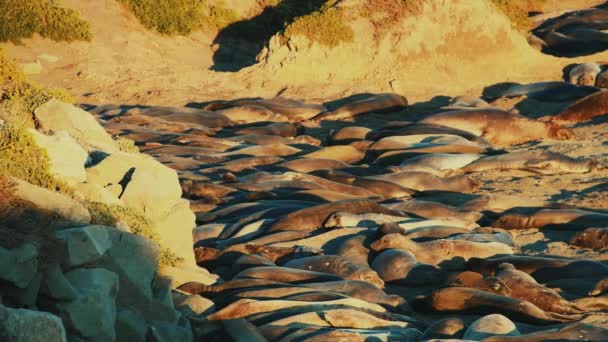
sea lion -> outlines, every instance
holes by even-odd
[[[295,125],[291,123],[285,122],[279,122],[262,126],[258,126],[242,128],[236,131],[235,134],[240,135],[245,135],[249,134],[254,135],[267,135],[283,137],[287,138],[294,137],[299,134],[299,128]]]
[[[533,256],[512,255],[510,256],[497,257],[490,259],[483,259],[479,257],[470,258],[467,262],[467,269],[486,275],[495,275],[500,264],[505,263],[511,264],[518,270],[529,274],[537,281],[543,283],[553,280],[562,279],[569,279],[595,277],[608,276],[608,267],[599,262],[590,260],[585,260],[563,259]]]
[[[301,157],[308,158],[332,159],[343,162],[351,164],[359,162],[364,157],[364,153],[353,147],[349,145],[337,145],[325,147],[321,149],[307,154]]]
[[[483,317],[473,322],[467,329],[463,336],[464,340],[481,341],[490,336],[519,336],[520,333],[515,324],[505,316],[498,314],[492,314]]]
[[[340,129],[330,134],[328,140],[329,144],[336,145],[341,145],[348,144],[354,141],[366,140],[368,135],[372,130],[366,127],[356,126],[347,126]]]
[[[455,287],[463,287],[481,290],[483,291],[490,292],[505,296],[510,296],[511,290],[504,282],[497,278],[492,276],[486,277],[478,273],[469,271],[465,271],[458,274],[449,280],[448,286]]]
[[[481,184],[477,181],[463,175],[460,175],[447,178],[441,178],[429,173],[421,172],[405,172],[392,173],[366,177],[372,179],[383,180],[395,183],[405,188],[421,191],[432,190],[439,190],[461,192],[471,192],[477,189]]]
[[[562,124],[574,123],[590,121],[597,117],[605,115],[608,111],[608,91],[602,89],[602,91],[592,94],[581,99],[576,102],[557,115],[544,117],[540,119],[549,123]]]
[[[554,174],[575,173],[585,173],[604,168],[601,164],[594,160],[586,158],[580,159],[571,157],[558,153],[541,150],[513,152],[494,156],[488,156],[476,160],[454,172],[454,174],[459,174],[492,170],[501,170],[518,169],[540,174],[550,175]]]
[[[459,266],[461,259],[467,260],[474,257],[478,257],[485,258],[501,254],[514,254],[513,248],[501,243],[494,242],[484,243],[456,240],[448,240],[442,239],[417,243],[406,237],[400,234],[395,233],[386,235],[374,242],[371,246],[375,251],[380,251],[390,248],[397,248],[412,253],[418,261],[434,265],[438,265],[446,262],[449,264],[454,263]]]
[[[433,202],[415,199],[409,199],[411,200],[406,200],[395,203],[385,205],[387,208],[418,216],[423,218],[432,219],[455,218],[459,220],[466,221],[473,223],[478,221],[484,216],[480,212],[464,210],[437,202]]]
[[[460,318],[453,317],[439,320],[434,322],[426,329],[421,337],[420,341],[425,341],[437,339],[458,339],[462,336],[465,331],[466,327],[464,323]]]
[[[379,305],[370,303],[354,298],[343,298],[345,299],[317,302],[294,301],[286,300],[264,300],[242,299],[232,303],[224,308],[206,317],[209,320],[222,320],[239,318],[243,318],[258,313],[269,312],[287,308],[308,307],[318,308],[321,310],[337,305],[343,305],[348,307],[364,309],[376,312],[383,313],[387,310]]]
[[[408,286],[434,285],[443,282],[446,276],[445,272],[439,268],[428,264],[419,263],[413,255],[409,252],[397,249],[387,249],[382,251],[379,255],[375,257],[371,265],[372,269],[377,272],[378,276],[386,283],[393,283]]]
[[[544,138],[551,138],[562,140],[573,139],[576,135],[569,129],[555,124],[543,122],[525,117],[521,115],[500,110],[490,109],[483,109],[479,110],[453,111],[436,114],[424,119],[419,122],[436,124],[448,126],[467,131],[482,137],[491,143],[496,146],[506,146]]]
[[[571,321],[573,319],[554,313],[547,313],[537,307],[532,303],[480,290],[460,287],[448,287],[433,291],[432,295],[417,297],[412,303],[415,310],[426,311],[430,310],[443,313],[445,312],[470,313],[480,314],[500,312],[511,319],[536,324],[548,324]]]
[[[450,170],[451,171],[459,169],[476,161],[487,156],[480,154],[469,153],[459,154],[434,153],[432,154],[426,154],[407,159],[400,163],[399,166],[389,167],[389,170],[393,172],[406,171],[423,171],[429,169],[441,171],[441,174],[436,174],[442,176],[448,175]]]
[[[277,166],[283,167],[296,172],[307,173],[312,171],[326,169],[324,170],[342,169],[350,167],[350,165],[342,161],[331,159],[314,158],[308,157],[304,157],[284,162]]]
[[[288,121],[287,117],[283,115],[274,113],[274,112],[264,107],[253,105],[244,105],[242,106],[238,106],[216,111],[214,112],[224,115],[232,121],[238,124],[243,124],[261,122],[283,122]]]
[[[366,266],[359,266],[340,256],[332,255],[325,255],[323,256],[316,256],[292,260],[288,262],[283,266],[287,267],[327,273],[335,274],[345,279],[358,280],[366,281],[380,288],[384,287],[384,283],[375,271]]]
[[[578,314],[584,311],[573,303],[564,299],[556,292],[542,285],[538,284],[534,278],[525,272],[519,271],[511,264],[505,263],[499,265],[495,276],[506,284],[511,291],[511,297],[531,302],[541,309],[547,312],[553,312],[563,314]]]
[[[268,232],[274,232],[284,230],[313,230],[321,227],[328,216],[335,212],[342,211],[349,212],[354,214],[369,213],[377,213],[398,216],[404,216],[400,213],[386,208],[372,201],[363,199],[355,199],[353,200],[344,200],[333,203],[322,204],[294,212],[290,214],[280,218],[269,228]]]
[[[608,214],[604,214],[576,209],[542,209],[530,214],[506,213],[493,223],[492,227],[508,229],[526,229],[531,228],[563,230],[582,230],[588,228],[597,226],[605,223],[608,218]]]
[[[588,228],[578,233],[570,240],[570,244],[581,247],[585,248],[596,249],[601,249],[608,248],[608,228]]]
[[[326,120],[341,120],[351,118],[363,114],[374,112],[391,112],[400,110],[406,108],[408,104],[407,98],[396,94],[388,93],[378,94],[365,99],[352,102],[342,105],[332,111],[322,113],[312,118],[313,121]]]
[[[594,86],[596,77],[602,70],[600,64],[594,62],[585,63],[579,64],[570,70],[569,75],[569,83],[584,86]]]
[[[589,324],[577,322],[562,327],[518,336],[506,337],[500,336],[488,337],[483,340],[485,342],[532,342],[555,341],[573,341],[582,340],[592,342],[601,342],[605,340],[608,335],[608,330]]]

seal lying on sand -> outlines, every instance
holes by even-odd
[[[346,279],[357,280],[364,280],[380,288],[384,287],[384,283],[380,278],[377,273],[368,267],[364,267],[357,265],[342,257],[333,255],[329,255],[325,256],[316,256],[292,260],[283,266],[287,267],[334,274]]]
[[[428,264],[419,263],[411,253],[398,249],[385,249],[373,261],[371,267],[383,281],[408,286],[419,286],[427,284],[432,285],[443,282],[447,274],[439,268]]]
[[[421,121],[423,123],[428,123],[442,125],[464,130],[482,137],[494,145],[499,146],[506,146],[544,138],[551,138],[562,140],[573,139],[576,135],[569,129],[555,124],[542,122],[525,117],[521,115],[500,110],[484,109],[479,110],[453,111],[433,115]]]
[[[539,120],[549,122],[560,124],[575,123],[589,121],[597,117],[602,116],[608,113],[608,91],[605,90],[600,92],[590,95],[581,99],[557,115],[544,117]]]
[[[319,114],[311,119],[316,121],[323,120],[339,120],[351,118],[355,116],[372,112],[387,112],[400,110],[408,106],[408,100],[404,97],[396,94],[388,93],[375,95],[365,99],[348,103],[341,106],[332,111]]]
[[[608,214],[599,213],[575,209],[541,209],[530,215],[514,213],[507,213],[503,215],[491,225],[494,227],[509,229],[525,229],[532,228],[566,230],[579,230],[587,228],[600,226],[608,220]]]
[[[587,86],[594,86],[595,84],[596,76],[602,71],[600,63],[590,62],[580,64],[570,70],[569,75],[569,82],[572,84]]]

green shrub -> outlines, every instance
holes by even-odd
[[[40,148],[35,142],[33,137],[29,134],[25,128],[10,124],[0,125],[0,174],[13,176],[19,178],[35,185],[55,191],[59,191],[65,193],[71,193],[71,189],[63,182],[54,178],[51,173],[49,160],[46,150]]]
[[[159,253],[158,257],[159,265],[164,266],[176,266],[184,260],[175,255],[172,251],[167,248],[163,247],[159,237],[152,227],[151,221],[143,214],[132,208],[115,205],[96,202],[92,202],[87,205],[92,217],[92,223],[102,225],[115,226],[120,222],[127,224],[133,234],[140,235],[152,240],[159,245]]]
[[[523,32],[529,31],[531,27],[531,21],[529,20],[528,13],[534,11],[541,9],[540,7],[546,0],[490,0],[494,5],[509,18],[516,29]]]
[[[54,0],[0,0],[0,41],[7,41],[18,42],[22,39],[32,37],[36,32],[43,37],[59,41],[91,40],[90,26],[88,22],[80,18],[79,13],[71,9],[60,7],[60,4]]]
[[[207,0],[116,0],[126,4],[133,13],[146,28],[153,29],[163,34],[176,35],[186,35],[194,31],[204,27],[219,30],[238,19],[236,13],[232,10],[225,7],[221,4],[215,5],[208,4]]]
[[[138,153],[140,152],[134,141],[130,139],[121,137],[118,137],[114,139],[118,146],[120,151],[130,153]]]
[[[343,42],[349,42],[354,40],[354,33],[349,25],[345,21],[342,12],[335,8],[325,5],[320,9],[310,14],[296,18],[294,21],[285,28],[283,36],[284,42],[294,35],[301,35],[306,37],[312,42],[317,42],[322,45],[330,47],[334,47]]]
[[[4,120],[13,124],[21,126],[31,127],[35,126],[33,115],[34,110],[41,105],[53,98],[70,103],[75,101],[65,90],[59,89],[46,89],[42,88],[33,82],[27,80],[25,76],[14,61],[9,59],[4,49],[0,49],[0,119]]]

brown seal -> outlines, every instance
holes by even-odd
[[[429,326],[424,332],[420,339],[422,341],[437,339],[459,339],[463,334],[466,328],[466,327],[462,319],[456,317],[452,317],[436,321]]]
[[[261,122],[283,122],[288,121],[287,117],[283,115],[275,113],[267,108],[255,105],[244,105],[242,106],[238,106],[216,111],[216,112],[225,116],[235,123],[241,124]]]
[[[256,267],[245,270],[236,275],[233,279],[238,279],[251,278],[271,280],[285,283],[304,282],[336,281],[345,279],[333,274],[312,271],[287,267],[279,267],[263,266],[261,267]]]
[[[530,214],[506,213],[493,223],[492,227],[508,229],[522,229],[535,228],[544,229],[567,230],[580,230],[604,224],[608,218],[608,214],[599,213],[576,209],[542,209]]]
[[[328,139],[330,144],[338,144],[342,145],[361,140],[366,140],[368,135],[372,130],[366,127],[356,126],[347,126],[349,127],[344,127],[332,133]]]
[[[356,148],[349,145],[336,145],[334,146],[330,146],[324,147],[316,151],[307,154],[302,157],[306,158],[310,158],[331,159],[351,164],[356,163],[362,160],[365,154]]]
[[[543,122],[525,117],[521,115],[505,111],[492,109],[453,111],[433,115],[421,121],[423,123],[428,123],[442,125],[464,130],[482,137],[494,145],[499,146],[506,146],[544,138],[552,138],[562,140],[572,139],[576,136],[570,129],[560,126],[554,123]]]
[[[405,97],[391,93],[385,93],[372,96],[365,99],[344,104],[332,111],[322,113],[311,119],[316,121],[321,120],[340,120],[354,117],[358,115],[374,112],[386,112],[397,111],[403,109],[409,104]]]
[[[605,115],[608,111],[608,91],[605,90],[589,95],[579,100],[569,107],[557,115],[545,117],[540,120],[561,124],[568,123],[573,123],[589,121],[599,116]]]
[[[519,271],[511,264],[505,263],[499,265],[495,276],[507,285],[511,292],[509,296],[530,302],[545,311],[563,314],[580,314],[584,310],[572,303],[564,299],[556,292],[544,286],[537,283],[535,279],[525,272]]]
[[[480,290],[460,287],[448,287],[434,291],[431,295],[416,298],[412,303],[413,307],[416,311],[432,311],[444,313],[448,312],[461,313],[470,313],[479,314],[500,312],[510,318],[523,322],[527,322],[535,324],[551,324],[559,322],[567,322],[572,320],[572,318],[558,314],[544,311],[533,304],[525,301]]]
[[[510,296],[511,292],[510,288],[501,280],[493,276],[485,277],[481,274],[469,271],[465,271],[458,274],[450,280],[448,285],[452,287],[462,287],[471,288],[494,293],[505,296]]]
[[[608,248],[608,228],[588,228],[578,233],[570,240],[570,244],[581,247],[593,249],[601,249]]]
[[[299,127],[294,124],[285,122],[281,122],[277,123],[274,123],[262,126],[258,126],[242,128],[234,132],[239,135],[245,135],[249,134],[256,135],[267,135],[283,137],[287,138],[291,137],[295,137],[300,131]]]
[[[377,273],[367,266],[356,265],[347,259],[340,256],[332,255],[325,255],[323,256],[315,256],[297,259],[288,262],[283,266],[287,267],[319,272],[334,274],[346,279],[366,281],[380,288],[384,287],[384,283]]]
[[[368,177],[368,178],[388,181],[399,185],[405,188],[412,189],[419,191],[434,190],[439,190],[461,192],[471,192],[477,189],[481,185],[480,182],[474,180],[464,175],[462,175],[446,178],[439,177],[430,173],[424,172],[401,172]]]
[[[285,216],[280,218],[269,228],[268,232],[273,232],[285,230],[313,230],[322,227],[325,220],[334,212],[342,211],[355,214],[374,213],[385,214],[395,216],[404,216],[401,213],[393,210],[387,209],[373,201],[362,199],[356,199],[352,200],[344,200],[333,203],[322,204],[293,212]]]
[[[437,202],[426,201],[415,199],[410,199],[386,206],[391,209],[401,211],[407,214],[412,214],[419,217],[431,219],[452,218],[457,218],[464,221],[477,222],[484,216],[478,212],[465,210]]]
[[[598,342],[605,341],[608,334],[608,330],[589,324],[577,322],[558,328],[517,336],[512,336],[508,337],[498,336],[488,337],[483,340],[485,342],[532,342],[555,341],[575,341],[580,340]]]
[[[313,158],[309,157],[304,157],[284,162],[278,165],[278,166],[286,168],[293,171],[299,172],[306,173],[317,170],[326,170],[341,169],[350,167],[351,165],[341,161],[332,159]]]
[[[362,188],[370,192],[385,198],[395,198],[408,197],[414,193],[415,191],[399,185],[393,182],[382,180],[360,177],[354,176],[344,173],[336,172],[329,170],[319,170],[311,173],[313,174],[332,181],[353,186]]]
[[[433,285],[443,282],[446,276],[445,272],[435,266],[419,263],[411,253],[397,249],[385,249],[373,261],[371,267],[380,277],[384,282],[404,285],[409,286]]]
[[[406,237],[397,233],[393,233],[382,237],[371,245],[372,249],[379,251],[390,248],[395,248],[407,251],[411,253],[421,262],[433,265],[438,265],[444,262],[456,262],[475,257],[485,258],[501,254],[514,254],[513,248],[501,243],[491,242],[485,243],[457,240],[449,240],[443,239],[417,243]]]

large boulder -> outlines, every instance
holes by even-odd
[[[53,99],[34,110],[35,117],[42,131],[66,131],[88,151],[99,150],[110,153],[120,150],[112,138],[103,128],[91,114],[70,104],[64,103],[55,99]]]
[[[31,128],[29,132],[38,146],[46,151],[49,159],[50,169],[51,174],[55,177],[71,184],[85,181],[87,176],[85,166],[89,159],[88,153],[65,131],[56,132],[52,135],[45,135]]]
[[[52,263],[45,266],[43,271],[44,277],[41,290],[42,293],[51,298],[68,301],[75,300],[78,296],[78,292],[67,279],[59,264],[57,263]]]
[[[64,263],[70,267],[78,266],[96,261],[102,257],[112,246],[109,233],[105,227],[101,226],[87,226],[77,228],[65,229],[56,233],[57,237],[65,242],[68,257],[64,259]]]
[[[62,342],[66,341],[66,335],[64,327],[60,318],[49,313],[22,309],[13,309],[0,305],[0,340],[4,341],[19,342],[45,342],[49,341],[58,342]]]
[[[86,269],[82,268],[73,270],[67,273],[66,277],[71,284],[76,288],[79,294],[78,298],[69,302],[61,302],[56,305],[57,314],[62,318],[69,332],[90,341],[111,341],[115,339],[116,304],[115,300],[118,290],[119,279],[115,273],[101,268],[94,268]]]
[[[36,247],[30,243],[26,243],[17,248],[11,249],[7,249],[0,247],[0,269],[2,270],[0,273],[0,279],[2,279],[10,282],[17,287],[22,288],[26,288],[34,278],[36,276],[38,269],[38,252]]]

